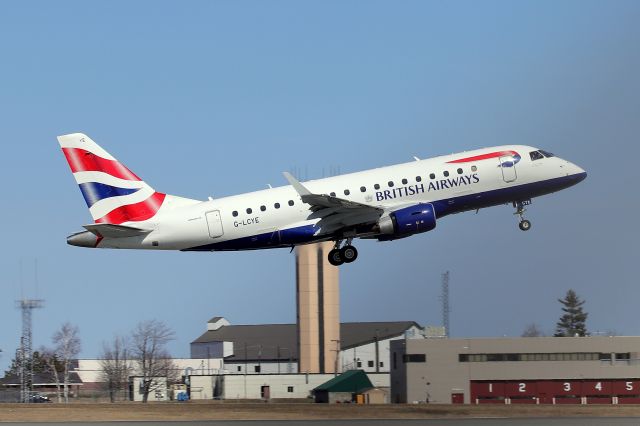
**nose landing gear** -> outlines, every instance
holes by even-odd
[[[532,226],[530,221],[524,218],[524,214],[526,210],[524,206],[531,204],[531,200],[515,202],[513,204],[517,211],[513,214],[519,216],[519,228],[523,231],[528,231]]]
[[[352,238],[349,238],[344,246],[340,248],[342,241],[337,239],[335,246],[328,254],[328,260],[331,265],[337,266],[355,261],[358,255],[357,249],[351,245]]]

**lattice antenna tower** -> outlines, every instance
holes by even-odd
[[[445,337],[450,338],[450,314],[449,291],[449,284],[450,274],[448,270],[446,272],[442,274],[442,292],[441,296],[442,306],[442,319],[445,333]]]
[[[22,312],[22,330],[19,359],[19,375],[21,382],[21,401],[25,403],[29,403],[31,394],[33,389],[33,359],[32,336],[32,310],[43,307],[44,301],[40,299],[25,299],[16,301],[16,305]]]

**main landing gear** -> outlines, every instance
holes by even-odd
[[[530,221],[524,218],[524,214],[526,210],[524,206],[531,204],[531,200],[528,200],[520,202],[514,202],[513,204],[517,211],[513,214],[519,216],[519,228],[523,231],[528,231],[532,226]]]
[[[355,261],[358,255],[357,249],[351,245],[351,239],[347,239],[346,245],[341,248],[340,247],[342,241],[340,240],[336,241],[334,248],[329,252],[328,256],[328,260],[331,265],[337,266]]]

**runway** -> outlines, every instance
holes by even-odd
[[[448,426],[593,426],[640,426],[640,418],[600,417],[594,417],[586,418],[576,417],[574,418],[538,418],[532,419],[510,418],[479,418],[457,419],[385,419],[375,420],[371,419],[353,420],[250,420],[190,421],[126,421],[104,422],[9,422],[0,422],[4,426],[65,426],[71,424],[75,426],[141,426],[141,424],[156,424],[162,426],[256,426],[260,425],[275,426],[281,425],[290,426],[363,426],[367,425],[380,426],[433,426],[437,425]]]

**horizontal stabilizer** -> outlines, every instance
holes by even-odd
[[[153,230],[149,230],[128,226],[102,223],[100,224],[94,224],[84,225],[83,227],[88,231],[99,237],[114,238],[120,238],[137,236],[150,233]]]

